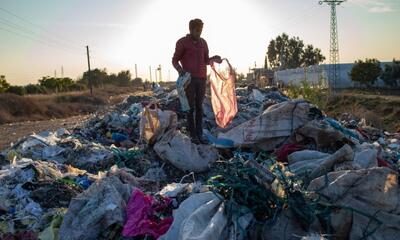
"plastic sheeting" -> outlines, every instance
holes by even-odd
[[[86,191],[78,195],[72,199],[59,230],[59,236],[60,240],[86,240],[99,239],[102,231],[106,231],[113,226],[123,224],[126,218],[126,213],[125,211],[127,203],[132,191],[138,184],[133,176],[123,170],[116,169],[107,173],[111,176],[102,178],[98,181],[90,186]]]
[[[331,171],[335,164],[342,163],[346,161],[352,161],[354,156],[354,152],[350,146],[346,144],[332,155],[328,154],[320,153],[313,151],[301,151],[295,152],[288,156],[289,162],[289,167],[292,172],[295,173],[298,178],[302,178],[313,179],[323,175]],[[324,157],[320,158],[315,158],[319,155]],[[305,160],[299,160],[305,158]]]
[[[309,114],[311,106],[309,103],[300,100],[298,101],[289,101],[273,105],[268,108],[260,115],[232,129],[225,133],[220,133],[217,137],[233,140],[235,147],[257,144],[265,144],[269,149],[263,149],[266,150],[272,150],[284,141],[286,137],[290,136],[295,129],[307,123],[310,119]]]
[[[166,234],[161,237],[162,240],[205,240],[218,239],[225,229],[227,224],[227,218],[224,212],[224,206],[218,196],[211,192],[206,192],[204,193],[194,194],[181,203],[178,209],[174,211],[174,221],[171,227]]]
[[[381,239],[390,240],[399,239],[400,225],[400,210],[399,206],[400,202],[400,197],[398,185],[398,174],[390,169],[386,168],[372,168],[353,171],[341,171],[328,173],[327,176],[322,176],[312,181],[307,190],[317,192],[332,205],[336,206],[336,210],[329,215],[331,229],[336,239]]]
[[[218,159],[218,152],[214,147],[207,145],[197,145],[191,142],[190,138],[189,138],[178,130],[177,129],[177,115],[171,111],[163,111],[157,108],[151,109],[146,107],[143,112],[141,122],[140,120],[141,135],[149,144],[154,143],[154,150],[161,159],[169,162],[176,167],[184,171],[202,172],[208,169],[208,165],[214,162]]]
[[[218,151],[213,147],[209,145],[201,144],[195,144],[191,142],[190,138],[185,135],[178,130],[177,130],[169,136],[166,134],[164,138],[160,141],[155,144],[153,149],[161,159],[168,161],[173,165],[183,171],[187,171],[202,172],[208,170],[210,165],[218,159]]]
[[[224,59],[222,64],[217,65],[212,62],[211,65],[213,72],[210,79],[212,107],[215,115],[215,120],[219,127],[225,128],[233,119],[238,111],[236,98],[235,87],[235,74],[228,60]]]

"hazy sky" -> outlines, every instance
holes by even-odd
[[[78,78],[87,68],[85,45],[90,45],[92,68],[107,68],[110,73],[128,69],[134,74],[134,64],[138,63],[138,76],[144,78],[148,78],[150,64],[153,69],[153,80],[155,66],[162,65],[163,80],[168,80],[170,70],[170,79],[174,80],[177,75],[171,65],[176,40],[188,33],[188,21],[193,18],[201,18],[205,24],[202,37],[207,40],[211,55],[218,54],[229,59],[232,65],[245,74],[255,61],[259,67],[263,64],[268,42],[282,32],[299,37],[308,43],[322,49],[323,54],[329,59],[329,32],[330,10],[328,6],[318,4],[318,0],[83,0],[0,0],[0,75],[5,75],[10,83],[18,85],[37,82],[40,77],[48,75],[53,76],[55,69],[59,77],[63,65],[64,76]],[[400,33],[398,25],[400,21],[400,0],[350,0],[338,7],[339,46],[341,62],[351,62],[360,58],[373,57],[383,61],[389,61],[395,58],[400,58]]]

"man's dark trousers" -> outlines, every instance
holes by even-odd
[[[206,89],[206,78],[192,78],[190,83],[185,90],[189,105],[190,109],[187,115],[187,127],[191,137],[194,138],[201,138],[203,133],[202,123],[203,113],[203,106],[202,106],[205,95]]]

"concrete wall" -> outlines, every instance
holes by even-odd
[[[276,71],[274,76],[275,84],[280,82],[285,84],[300,85],[302,81],[306,80],[311,84],[316,84],[321,83],[327,86],[332,85],[329,76],[329,64],[325,64],[321,65],[317,65],[304,68],[288,69],[289,70]],[[354,64],[340,64],[339,68],[339,79],[336,83],[336,88],[357,88],[364,87],[363,85],[352,81],[349,74]],[[372,86],[383,88],[387,87],[384,82],[379,78],[378,81]],[[386,63],[382,63],[382,69]]]

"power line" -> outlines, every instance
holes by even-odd
[[[28,38],[29,39],[43,44],[58,50],[62,50],[64,51],[72,54],[77,55],[77,53],[63,48],[61,48],[58,46],[51,45],[51,43],[46,42],[39,39],[34,38],[28,35],[23,34],[18,32],[12,31],[12,30],[0,27],[0,30],[2,30],[19,36],[24,38]]]
[[[38,37],[39,34],[30,30],[20,26],[16,24],[1,18],[0,19],[0,24],[2,24],[13,30],[15,30],[18,32],[11,31],[15,34],[20,32],[24,33],[19,35],[30,36],[30,40],[31,39],[34,37]],[[38,40],[42,42],[42,43],[45,42],[48,44],[52,44],[57,47],[65,49],[69,51],[72,50],[72,51],[76,51],[78,49],[74,48],[74,49],[69,47],[65,45],[63,45],[57,42],[46,39],[45,40],[37,39]]]
[[[0,7],[0,11],[2,11],[12,16],[37,28],[49,34],[51,35],[49,36],[55,37],[62,41],[69,42],[69,44],[76,45],[73,47],[80,48],[81,44],[68,39],[63,36],[61,36],[52,32],[51,32],[45,28],[24,18],[10,11]]]
[[[285,26],[293,27],[291,26],[295,26],[303,20],[304,20],[304,18],[309,16],[313,14],[314,13],[313,8],[317,8],[313,5],[309,7],[307,7],[301,11],[303,14],[296,16],[294,15],[290,17],[285,19],[285,20],[273,25],[267,31],[272,34],[272,32],[281,28],[284,26],[287,28],[289,28]]]
[[[91,54],[91,59],[93,59],[95,63],[95,60],[101,61],[106,63],[112,66],[113,65],[115,65],[115,63],[107,59],[96,54],[96,51],[91,50],[90,52]]]
[[[273,31],[277,30],[283,26],[285,27],[285,30],[287,30],[297,26],[301,23],[303,23],[311,19],[312,18],[308,18],[311,16],[315,17],[316,16],[314,10],[316,10],[317,7],[315,5],[311,5],[313,6],[307,7],[302,11],[300,12],[304,13],[299,16],[293,16],[288,18],[284,21],[274,25],[273,26],[272,28],[269,28],[268,34],[271,34],[272,36]],[[288,25],[289,26],[286,26],[284,25]]]

